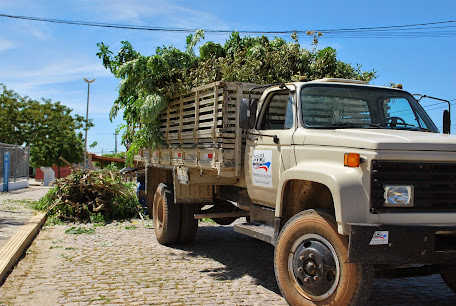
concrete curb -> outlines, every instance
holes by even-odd
[[[2,284],[8,275],[8,273],[10,270],[17,262],[26,249],[31,243],[44,223],[46,218],[46,213],[39,213],[33,217],[14,234],[6,243],[0,250],[0,284]]]

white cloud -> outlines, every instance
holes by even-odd
[[[16,90],[24,89],[28,89],[39,86],[52,84],[56,84],[68,82],[78,79],[82,79],[83,76],[98,77],[102,77],[111,76],[110,72],[108,71],[98,63],[90,64],[77,64],[68,61],[66,62],[53,62],[52,64],[46,65],[34,70],[27,68],[23,70],[12,70],[0,72],[0,78],[7,76],[10,80]],[[6,76],[2,76],[3,72]]]
[[[53,36],[49,33],[49,29],[45,28],[44,30],[39,30],[41,29],[35,26],[32,26],[32,24],[27,24],[29,25],[24,25],[23,31],[24,31],[36,38],[40,40],[45,40]]]
[[[191,28],[211,27],[212,28],[225,28],[218,17],[213,14],[177,4],[175,1],[155,1],[133,0],[129,1],[119,0],[106,0],[95,3],[91,2],[87,2],[86,10],[89,12],[102,12],[102,15],[98,16],[104,20],[111,20],[128,24],[138,25],[142,24],[154,26],[182,27]]]
[[[4,38],[0,36],[0,52],[3,51],[11,49],[14,49],[16,46],[13,42]]]

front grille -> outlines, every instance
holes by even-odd
[[[371,212],[397,212],[412,211],[435,212],[456,211],[456,163],[415,162],[393,161],[385,161],[373,160],[372,165],[371,188]],[[398,208],[384,207],[384,185],[414,185],[414,206],[410,208]]]

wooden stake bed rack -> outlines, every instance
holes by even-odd
[[[227,82],[216,82],[195,88],[184,94],[172,98],[167,110],[161,115],[161,129],[166,143],[159,149],[153,150],[144,149],[140,151],[139,155],[135,156],[135,161],[150,163],[157,165],[196,168],[204,170],[215,170],[219,177],[240,177],[245,143],[245,134],[239,127],[239,117],[240,105],[243,98],[248,98],[249,90],[259,85],[249,83]],[[252,98],[260,98],[262,90],[258,90],[252,94]]]

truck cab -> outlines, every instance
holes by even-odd
[[[355,80],[324,79],[317,81],[272,87],[266,90],[258,107],[255,126],[248,131],[245,160],[246,170],[246,183],[249,195],[253,202],[275,209],[276,216],[280,217],[287,213],[288,208],[284,206],[284,193],[291,192],[288,185],[294,180],[317,183],[327,188],[319,193],[329,192],[338,225],[338,233],[349,234],[351,223],[386,223],[405,222],[429,224],[437,223],[454,224],[454,216],[450,214],[421,218],[417,214],[408,221],[396,216],[406,213],[456,212],[455,179],[451,175],[454,171],[456,144],[454,135],[441,134],[423,109],[410,94],[400,89],[371,86]],[[437,188],[432,188],[432,184],[437,184],[437,180],[428,180],[434,167],[440,167],[442,172],[434,175],[445,176]],[[430,203],[431,195],[425,192],[432,192],[435,196]],[[394,195],[383,200],[385,193]],[[262,156],[262,164],[258,164],[258,156]],[[383,185],[393,185],[387,191]],[[392,174],[381,175],[385,170]],[[354,158],[354,164],[348,164]],[[376,177],[370,177],[374,171]]]

